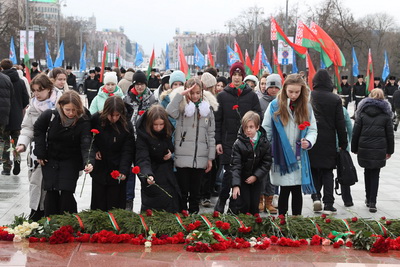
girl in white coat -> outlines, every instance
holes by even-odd
[[[262,125],[267,132],[267,136],[272,145],[273,164],[271,170],[271,183],[281,188],[278,205],[279,214],[286,214],[288,211],[288,199],[290,194],[292,194],[292,215],[301,215],[302,209],[302,189],[305,194],[310,194],[316,191],[313,185],[307,150],[311,149],[315,142],[317,137],[317,128],[315,119],[311,105],[309,103],[309,91],[304,81],[300,75],[293,74],[288,76],[284,83],[283,87],[276,99],[271,102],[265,113]]]

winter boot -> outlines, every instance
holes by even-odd
[[[133,200],[127,200],[126,202],[126,206],[125,210],[129,211],[133,211]]]
[[[258,209],[259,207],[259,212],[261,213],[265,211],[265,208],[264,195],[261,195],[259,200],[259,204]]]
[[[272,204],[273,198],[273,196],[267,196],[263,197],[265,198],[265,206],[266,210],[268,210],[270,214],[277,214],[277,209],[274,208]]]

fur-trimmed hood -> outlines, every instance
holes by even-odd
[[[219,103],[218,103],[216,98],[211,92],[204,90],[203,91],[203,101],[205,101],[209,103],[215,113],[218,109]],[[171,102],[176,95],[179,94],[185,90],[186,89],[182,86],[172,90],[169,94],[169,95]],[[183,97],[179,107],[179,111],[182,112],[184,111],[187,104],[186,97]],[[169,91],[163,92],[162,96],[163,94]]]
[[[162,92],[160,96],[159,97],[160,102],[164,100],[166,96],[170,94],[173,90],[174,89],[169,89],[167,90]]]
[[[389,102],[385,100],[375,99],[368,97],[362,100],[358,105],[356,113],[356,117],[358,117],[362,111],[366,113],[370,116],[375,116],[383,112],[392,117],[392,113],[391,106]]]

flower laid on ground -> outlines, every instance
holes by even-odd
[[[139,166],[134,166],[132,169],[132,173],[133,173],[148,180],[150,180],[149,176],[144,174],[139,171],[141,171]],[[172,195],[169,194],[165,189],[160,186],[153,180],[154,183],[153,184],[149,184],[148,187],[154,185],[156,186],[165,193],[168,197],[173,198]]]
[[[88,153],[88,158],[87,158],[85,166],[89,164],[90,164],[90,156],[94,140],[95,136],[100,133],[99,130],[95,129],[91,129],[92,137]],[[87,173],[85,173],[81,191],[80,196],[81,198],[82,196],[83,190],[85,185],[86,177]]]

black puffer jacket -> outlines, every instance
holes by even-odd
[[[356,118],[353,130],[351,149],[352,153],[357,153],[358,162],[361,167],[371,169],[383,168],[386,164],[386,154],[394,154],[394,136],[392,120],[392,112],[389,103],[383,100],[374,99],[370,98],[366,98],[360,102],[356,114]]]
[[[145,128],[147,117],[147,111],[139,119],[137,123],[137,136],[136,165],[140,167],[142,174],[153,176],[156,183],[170,194],[172,198],[168,196],[159,188],[154,185],[149,187],[146,178],[142,176],[138,176],[141,182],[141,195],[142,203],[141,210],[151,209],[162,210],[173,213],[179,211],[180,192],[176,178],[173,171],[174,165],[172,157],[168,160],[165,161],[163,158],[169,151],[174,152],[174,147],[171,137],[167,137],[166,133],[163,131],[153,137],[148,134]]]
[[[233,144],[237,138],[241,117],[243,117],[246,112],[251,110],[259,114],[262,122],[263,114],[261,114],[260,102],[255,92],[246,84],[239,97],[237,89],[227,85],[222,92],[217,95],[217,100],[219,104],[218,110],[215,114],[216,132],[215,137],[217,145],[222,143],[223,151],[223,155],[220,156],[221,164],[229,164],[232,151]],[[240,116],[238,115],[237,110],[233,110],[233,106],[239,105]]]
[[[256,183],[259,184],[269,171],[272,163],[272,160],[270,144],[266,136],[265,130],[260,126],[261,137],[260,135],[255,151],[253,148],[248,137],[244,133],[241,127],[238,137],[233,146],[232,153],[231,161],[232,183],[232,187],[239,186],[249,177],[253,175],[257,177]]]
[[[7,129],[12,131],[21,130],[21,125],[23,117],[23,110],[29,103],[29,98],[24,81],[20,79],[18,73],[16,69],[7,69],[2,72],[9,77],[12,83],[14,89],[11,98],[11,108],[9,118],[9,123]]]
[[[317,123],[318,133],[317,140],[313,147],[309,150],[310,164],[312,168],[334,169],[336,166],[336,157],[337,153],[336,146],[336,134],[338,135],[339,145],[341,148],[346,149],[348,144],[342,105],[342,102],[339,96],[332,93],[333,85],[329,75],[327,71],[321,68],[314,77],[313,82],[313,90],[311,93],[311,102]]]
[[[5,127],[9,122],[9,117],[11,105],[11,97],[13,89],[13,86],[9,77],[4,74],[0,73],[0,115],[1,113],[0,120],[0,127]]]
[[[399,109],[400,107],[400,89],[398,89],[394,92],[393,97],[393,105],[395,109]]]

